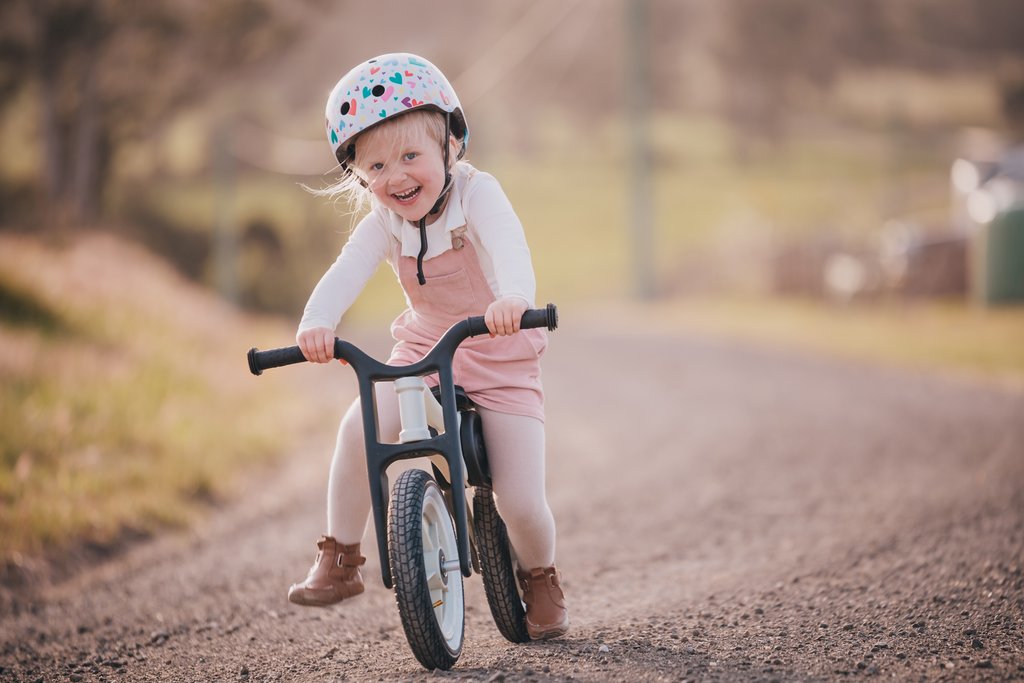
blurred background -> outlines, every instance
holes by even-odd
[[[341,208],[311,196],[299,186],[329,184],[334,160],[321,137],[322,106],[333,83],[355,63],[385,51],[413,51],[429,57],[447,73],[462,97],[472,129],[471,160],[501,179],[528,229],[543,294],[565,300],[635,295],[657,297],[713,291],[863,298],[895,292],[912,296],[966,297],[970,289],[967,251],[980,226],[1015,201],[1022,165],[1018,144],[1024,121],[1024,12],[1014,0],[861,0],[838,4],[796,0],[660,1],[592,0],[506,3],[445,0],[428,4],[265,0],[225,0],[207,3],[52,0],[5,3],[2,20],[0,219],[13,230],[48,229],[58,223],[99,225],[142,241],[194,278],[246,307],[294,315],[352,223]],[[1022,282],[1002,282],[995,273],[997,295],[975,289],[980,297],[1022,298]],[[977,191],[995,176],[1005,176],[1014,187]],[[1019,236],[1005,238],[1021,269]]]
[[[0,368],[3,377],[1,502],[8,507],[7,547],[31,549],[60,532],[47,530],[25,540],[10,529],[55,516],[53,505],[29,512],[34,483],[48,479],[70,498],[63,525],[111,538],[120,527],[73,505],[75,494],[103,498],[109,482],[82,483],[123,451],[150,457],[124,477],[173,479],[176,490],[200,501],[217,494],[220,479],[203,452],[274,453],[282,437],[255,418],[238,429],[264,441],[240,444],[201,428],[204,409],[246,395],[222,374],[172,361],[171,346],[228,337],[229,364],[254,341],[252,314],[285,317],[261,345],[287,344],[306,297],[359,218],[305,190],[331,184],[334,161],[322,134],[323,106],[331,87],[349,68],[374,55],[400,50],[422,54],[442,68],[460,94],[472,132],[469,159],[499,178],[524,223],[535,259],[539,302],[640,311],[698,327],[825,347],[1019,379],[1024,373],[1024,207],[1024,10],[1018,0],[854,0],[838,3],[797,0],[581,0],[391,2],[344,0],[7,0],[0,8]],[[381,271],[349,316],[356,321],[388,321],[403,305],[392,274]],[[152,507],[152,497],[116,514],[136,520],[177,518]],[[69,359],[53,362],[69,336],[83,342]],[[175,459],[162,476],[143,471],[171,452]],[[196,452],[192,479],[182,474],[181,452]],[[124,433],[124,425],[141,421],[151,428]]]

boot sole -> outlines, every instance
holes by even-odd
[[[569,631],[570,625],[568,619],[563,623],[548,627],[543,630],[536,630],[528,623],[527,628],[532,640],[549,640],[561,637]]]
[[[344,600],[318,600],[301,598],[303,599],[296,599],[289,596],[289,602],[300,606],[319,607],[327,607],[341,602]]]
[[[348,598],[354,597],[364,592],[361,590],[351,595],[339,598],[332,596],[326,596],[322,599],[310,596],[306,596],[301,593],[290,594],[288,597],[289,602],[300,606],[323,607],[328,607],[339,603]]]

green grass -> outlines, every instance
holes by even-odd
[[[1024,307],[988,309],[978,308],[962,302],[918,301],[839,306],[813,300],[748,297],[687,298],[668,303],[638,304],[613,303],[609,314],[642,330],[644,325],[663,330],[695,330],[713,335],[914,370],[961,376],[1020,390],[1024,389]]]
[[[46,359],[76,340],[66,338],[50,341],[39,338],[39,359],[15,378],[5,377],[0,394],[0,502],[5,510],[0,525],[0,544],[5,553],[24,552],[35,554],[77,538],[106,543],[116,538],[122,529],[153,530],[161,524],[184,522],[201,503],[229,493],[232,473],[265,460],[281,448],[280,436],[250,416],[260,406],[167,358],[169,353],[203,352],[194,346],[150,347],[145,354],[114,362],[124,366],[112,372],[109,360],[102,357],[115,349],[74,355],[84,363],[55,373]]]
[[[127,531],[146,533],[191,521],[211,503],[235,496],[240,473],[273,460],[310,421],[296,414],[296,388],[272,378],[256,384],[245,369],[243,338],[269,337],[288,340],[289,329],[223,312],[212,299],[176,292],[188,288],[151,257],[126,269],[118,263],[137,261],[140,254],[101,245],[98,260],[108,263],[105,274],[93,281],[67,253],[23,243],[5,243],[0,250],[8,250],[0,265],[6,281],[18,282],[7,290],[30,294],[15,307],[33,306],[51,312],[13,326],[9,316],[0,319],[0,346],[6,350],[0,369],[0,565],[19,564],[19,558],[51,555],[82,542],[105,545],[116,541]],[[51,332],[48,315],[67,322],[60,332]],[[48,286],[35,290],[34,282],[46,282]]]

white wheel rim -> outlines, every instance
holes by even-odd
[[[431,603],[434,607],[434,614],[443,636],[451,650],[458,651],[463,634],[464,602],[462,576],[460,570],[445,572],[441,566],[441,559],[458,560],[458,548],[452,521],[438,486],[430,485],[427,489],[423,504],[422,527],[423,561]]]

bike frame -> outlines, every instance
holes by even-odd
[[[335,340],[335,356],[350,363],[358,377],[365,444],[372,511],[377,537],[383,583],[389,588],[393,587],[387,545],[387,511],[390,489],[386,468],[397,461],[425,457],[441,457],[447,465],[451,482],[463,482],[466,477],[461,445],[458,413],[456,405],[452,364],[455,349],[466,337],[475,335],[473,331],[459,329],[459,334],[452,334],[457,328],[468,327],[464,321],[443,336],[425,357],[416,363],[406,366],[390,366],[375,360],[347,342]],[[401,384],[406,378],[421,378],[437,373],[440,390],[440,404],[443,429],[438,434],[421,438],[427,422],[419,423],[407,399],[404,411],[400,394],[400,408],[403,418],[403,433],[416,439],[395,444],[381,443],[378,438],[375,384],[382,381],[396,381]],[[466,491],[464,486],[453,485],[451,492],[457,539],[460,571],[466,578],[472,575],[469,541]],[[424,394],[432,396],[428,390],[417,396],[411,396],[423,412]]]
[[[459,567],[464,578],[472,575],[466,490],[467,473],[463,457],[453,370],[453,360],[456,349],[466,338],[489,333],[483,316],[474,316],[454,324],[420,361],[406,366],[391,366],[374,359],[349,342],[335,338],[334,357],[346,361],[356,373],[359,389],[372,509],[383,582],[389,589],[393,587],[387,543],[387,511],[390,489],[386,469],[397,461],[422,457],[443,459],[447,465],[451,483],[459,483],[450,487],[459,555]],[[403,433],[409,420],[407,442],[394,444],[379,443],[375,384],[384,381],[408,385],[407,407],[403,416]],[[436,413],[424,420],[415,404],[422,399],[412,392],[424,384],[423,377],[438,375],[443,430],[432,436],[425,427],[436,420]],[[263,369],[306,361],[298,346],[259,352],[255,347],[248,354],[250,371],[258,376]],[[521,329],[544,327],[552,331],[558,327],[557,307],[549,303],[546,308],[529,310],[523,316]],[[402,378],[416,378],[411,382]]]

